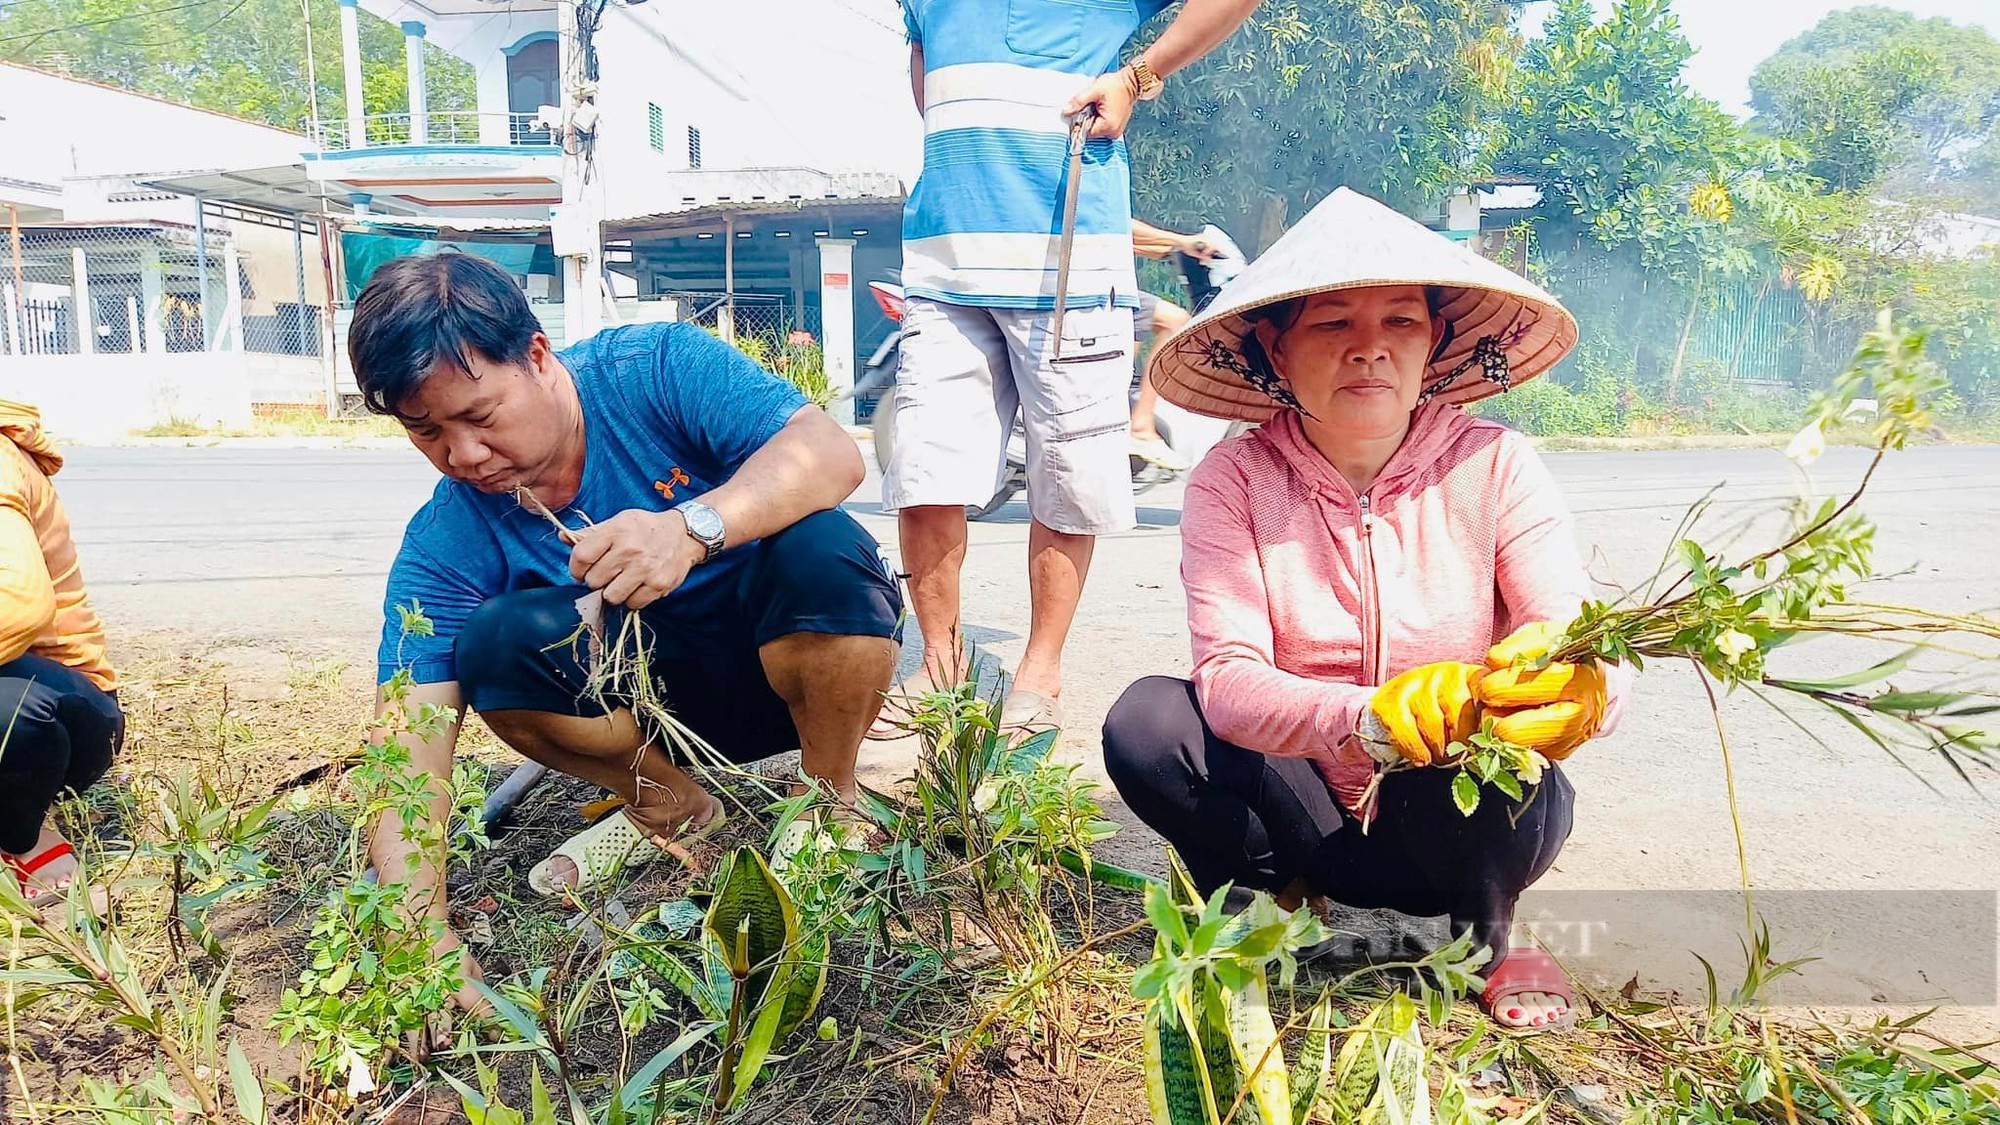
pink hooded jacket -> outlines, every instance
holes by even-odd
[[[1183,564],[1198,697],[1211,730],[1226,741],[1270,755],[1312,758],[1341,802],[1354,810],[1370,779],[1373,764],[1350,736],[1376,685],[1409,668],[1436,661],[1482,662],[1489,646],[1521,624],[1537,620],[1570,621],[1592,591],[1557,484],[1523,436],[1447,404],[1430,404],[1415,411],[1409,434],[1366,494],[1360,496],[1310,443],[1296,414],[1286,413],[1256,431],[1219,445],[1191,475],[1182,520]],[[1621,711],[1629,676],[1612,669],[1609,708],[1601,733],[1608,733]]]

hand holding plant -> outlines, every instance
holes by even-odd
[[[1647,660],[1680,659],[1693,664],[1706,682],[1820,705],[1896,758],[1903,747],[1935,753],[1970,784],[1965,763],[1994,768],[2000,739],[1969,722],[2000,709],[2000,694],[1978,683],[1909,691],[1888,682],[1921,655],[1965,655],[1974,643],[2000,640],[2000,621],[1980,614],[1948,614],[1857,600],[1850,590],[1873,577],[1873,526],[1856,507],[1884,457],[1930,426],[1929,399],[1947,386],[1941,371],[1924,356],[1924,332],[1899,323],[1887,311],[1859,344],[1853,363],[1817,401],[1803,436],[1819,437],[1841,419],[1872,415],[1875,452],[1858,485],[1845,499],[1799,500],[1790,534],[1775,546],[1730,563],[1691,537],[1678,536],[1669,563],[1640,591],[1617,602],[1585,602],[1576,618],[1559,629],[1535,625],[1495,647],[1479,691],[1483,703],[1515,705],[1546,698],[1542,715],[1490,715],[1479,733],[1454,750],[1464,772],[1453,794],[1463,812],[1476,808],[1482,782],[1518,798],[1520,785],[1540,775],[1536,759],[1559,760],[1597,728],[1590,711],[1602,708],[1602,663],[1622,663],[1641,670]],[[1902,643],[1904,651],[1849,675],[1814,682],[1770,675],[1768,655],[1782,645],[1831,634]],[[1706,497],[1682,519],[1683,532],[1710,509]]]

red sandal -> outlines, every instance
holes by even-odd
[[[1540,948],[1524,947],[1509,950],[1502,961],[1487,974],[1487,985],[1481,996],[1482,1007],[1499,1022],[1494,1009],[1499,1000],[1529,992],[1538,992],[1558,997],[1566,1009],[1552,1021],[1539,1025],[1516,1026],[1502,1023],[1505,1030],[1540,1033],[1567,1028],[1574,1023],[1577,1011],[1573,992],[1569,981],[1553,958]]]
[[[74,855],[74,849],[69,842],[63,841],[31,857],[20,857],[10,854],[0,853],[6,865],[15,875],[21,886],[23,897],[31,903],[44,895],[61,894],[63,889],[45,888],[36,884],[31,878],[34,874],[50,864],[62,858]]]

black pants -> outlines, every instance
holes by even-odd
[[[1302,878],[1314,892],[1351,907],[1392,910],[1417,917],[1449,915],[1455,935],[1471,930],[1480,944],[1503,950],[1519,895],[1549,869],[1571,829],[1573,789],[1558,769],[1550,768],[1523,806],[1488,788],[1472,817],[1461,816],[1449,794],[1452,770],[1428,769],[1391,774],[1382,781],[1378,811],[1365,834],[1356,820],[1340,808],[1315,766],[1305,759],[1270,757],[1220,740],[1205,723],[1188,680],[1153,676],[1130,687],[1104,721],[1103,742],[1107,772],[1127,805],[1176,849],[1204,894],[1227,882],[1275,893]]]
[[[673,715],[732,762],[747,763],[799,749],[800,741],[788,706],[768,682],[759,649],[772,640],[800,633],[900,638],[902,597],[873,537],[848,515],[836,510],[814,514],[780,532],[737,549],[750,554],[734,580],[669,595],[639,612],[650,642],[649,665],[656,689]],[[524,710],[587,717],[603,716],[606,708],[587,695],[584,646],[568,642],[580,625],[574,604],[585,587],[547,587],[504,594],[486,601],[468,619],[454,643],[458,680],[466,705],[475,711]],[[606,632],[616,633],[620,609],[607,614]]]
[[[33,849],[48,811],[64,792],[82,792],[106,773],[124,737],[125,721],[115,697],[103,691],[80,672],[31,653],[0,666],[0,732],[4,732],[4,745],[0,747],[0,851],[21,856]]]

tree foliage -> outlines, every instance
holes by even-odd
[[[1415,212],[1434,208],[1445,193],[1481,175],[1481,127],[1505,85],[1516,43],[1509,24],[1510,5],[1493,0],[1266,0],[1244,28],[1200,63],[1175,76],[1161,100],[1141,109],[1130,132],[1135,199],[1139,214],[1175,225],[1218,220],[1252,248],[1260,247],[1337,186],[1350,186]]]
[[[80,77],[289,129],[299,129],[312,112],[315,91],[321,118],[339,118],[344,104],[338,5],[332,0],[11,0],[0,4],[0,59],[64,71]],[[403,36],[397,26],[363,12],[360,17],[364,105],[370,114],[408,111]],[[477,105],[471,65],[432,47],[426,48],[427,102],[434,111],[469,110]],[[306,47],[308,15],[315,67],[309,82]]]
[[[1704,196],[1700,189],[1726,181],[1746,160],[1734,123],[1716,104],[1689,91],[1680,74],[1693,52],[1666,0],[1623,0],[1602,23],[1596,22],[1590,0],[1562,0],[1539,38],[1526,45],[1495,169],[1540,187],[1548,232],[1587,236],[1606,248],[1631,247],[1645,266],[1690,276],[1715,249],[1709,235],[1726,206],[1720,197]]]
[[[1738,127],[1716,104],[1691,92],[1680,75],[1693,50],[1666,0],[1622,0],[1599,22],[1589,0],[1562,0],[1521,58],[1498,135],[1494,167],[1503,179],[1535,185],[1541,195],[1534,219],[1537,266],[1571,304],[1590,338],[1620,341],[1623,367],[1641,378],[1661,380],[1671,396],[1680,377],[1695,319],[1719,278],[1747,275],[1756,261],[1730,224],[1737,205],[1730,184],[1771,156],[1744,143]]]
[[[1794,137],[1812,153],[1813,171],[1835,187],[1857,190],[1878,184],[1899,195],[1933,186],[1977,206],[2000,206],[2000,182],[1992,175],[2000,159],[2000,41],[1979,27],[1956,25],[1942,18],[1924,19],[1882,6],[1833,11],[1760,64],[1751,78],[1753,125],[1766,133]]]

